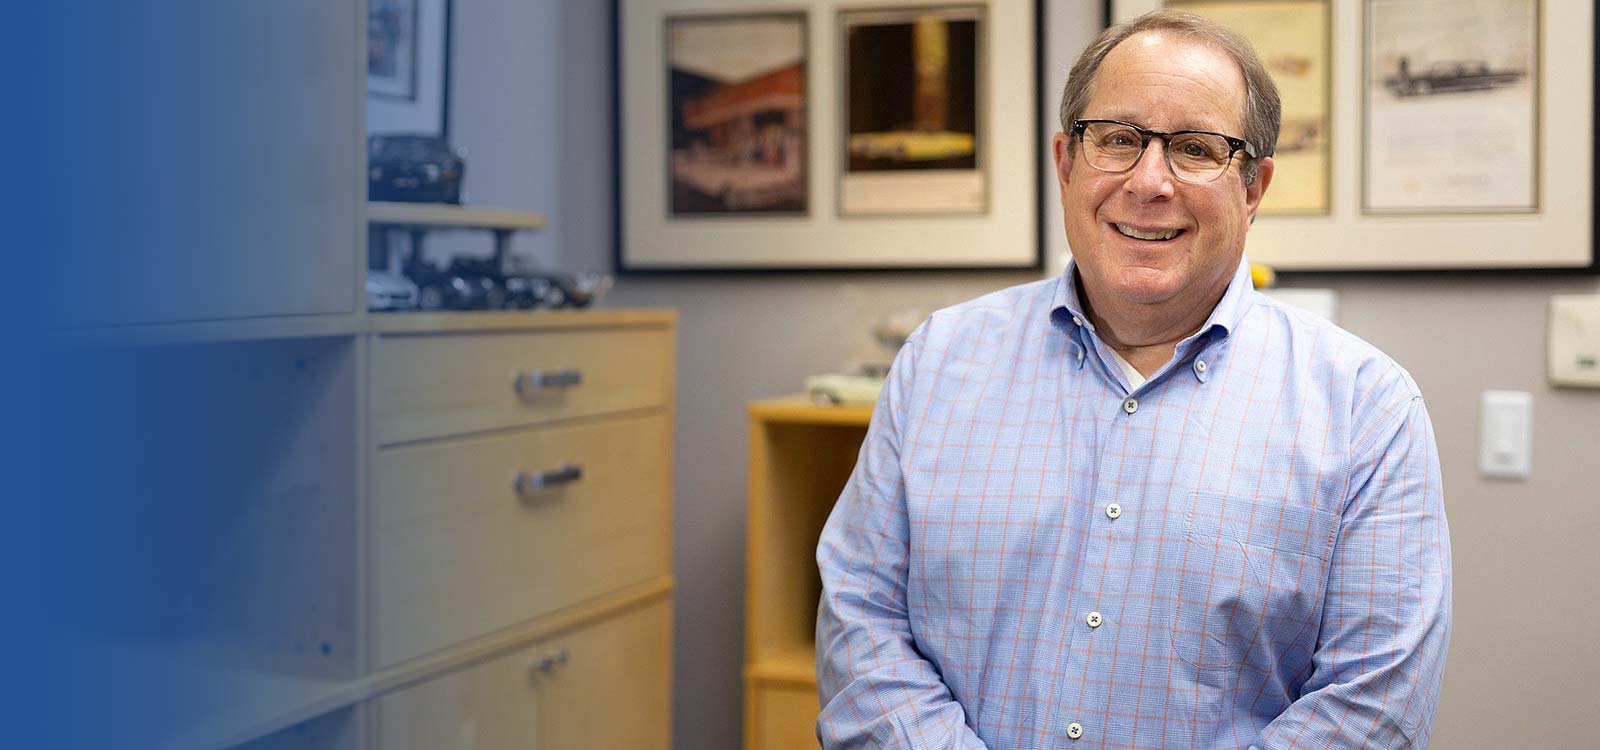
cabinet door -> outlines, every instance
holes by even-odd
[[[25,249],[42,256],[49,269],[43,296],[55,321],[67,325],[148,323],[269,316],[352,313],[356,311],[365,188],[362,132],[364,3],[297,0],[254,2],[174,0],[159,2],[96,2],[91,13],[79,3],[59,3],[61,29],[73,29],[77,55],[51,72],[63,96],[48,106],[50,169],[38,176],[47,201],[61,213],[50,225],[52,247]]]
[[[383,697],[378,701],[379,747],[385,750],[533,750],[538,747],[542,716],[533,679],[537,671],[538,646],[436,678]]]
[[[596,748],[626,748],[630,750],[666,750],[670,747],[671,685],[671,610],[669,602],[663,601],[551,640],[544,653],[561,664],[538,678],[540,700],[545,704],[542,750],[592,750]]]

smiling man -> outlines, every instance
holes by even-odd
[[[823,588],[818,614],[819,736],[825,748],[1141,748],[1425,748],[1450,637],[1450,555],[1436,447],[1423,400],[1408,373],[1368,344],[1325,322],[1282,306],[1252,290],[1242,249],[1271,175],[1280,113],[1276,88],[1247,41],[1199,16],[1162,11],[1107,30],[1079,58],[1064,89],[1053,153],[1072,260],[1061,278],[1005,290],[935,313],[911,336],[892,369],[854,472],[823,532],[817,555]]]

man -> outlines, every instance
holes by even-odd
[[[1075,64],[1065,88],[1053,151],[1072,260],[1062,278],[1009,289],[933,314],[908,341],[893,367],[856,468],[821,536],[818,558],[823,586],[817,628],[821,740],[826,748],[1425,748],[1437,699],[1450,625],[1450,556],[1434,436],[1415,382],[1388,357],[1330,324],[1282,306],[1252,290],[1243,252],[1246,233],[1271,179],[1280,112],[1275,86],[1249,45],[1230,31],[1198,17],[1162,11],[1105,31]]]

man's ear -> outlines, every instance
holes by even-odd
[[[1064,132],[1057,131],[1052,138],[1052,151],[1059,188],[1064,189],[1069,182],[1073,155],[1072,142],[1071,137]]]
[[[1256,160],[1256,175],[1251,184],[1245,187],[1245,194],[1250,221],[1253,223],[1260,203],[1264,196],[1273,176],[1275,164],[1272,157],[1263,157]]]

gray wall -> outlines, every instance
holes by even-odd
[[[1589,747],[1600,734],[1600,699],[1591,684],[1600,670],[1600,544],[1600,391],[1552,389],[1544,381],[1545,304],[1550,293],[1600,292],[1595,278],[1502,277],[1294,277],[1285,284],[1336,289],[1341,323],[1395,356],[1413,372],[1427,396],[1439,438],[1455,554],[1456,632],[1433,746],[1442,748]],[[863,330],[880,316],[903,307],[928,308],[1033,278],[1030,274],[941,274],[717,276],[623,279],[606,302],[613,306],[662,306],[680,309],[676,483],[676,746],[684,750],[735,748],[740,742],[745,500],[745,401],[798,390],[803,375],[845,367],[874,353]],[[458,0],[453,127],[473,154],[470,177],[475,202],[547,212],[552,230],[522,246],[542,262],[569,267],[610,267],[611,203],[609,10],[593,0]],[[1480,479],[1475,470],[1478,392],[1488,388],[1530,390],[1536,397],[1533,478],[1518,483]],[[1081,46],[1097,21],[1099,0],[1053,3],[1052,35],[1061,48]],[[1057,82],[1074,52],[1053,52],[1049,67]]]

